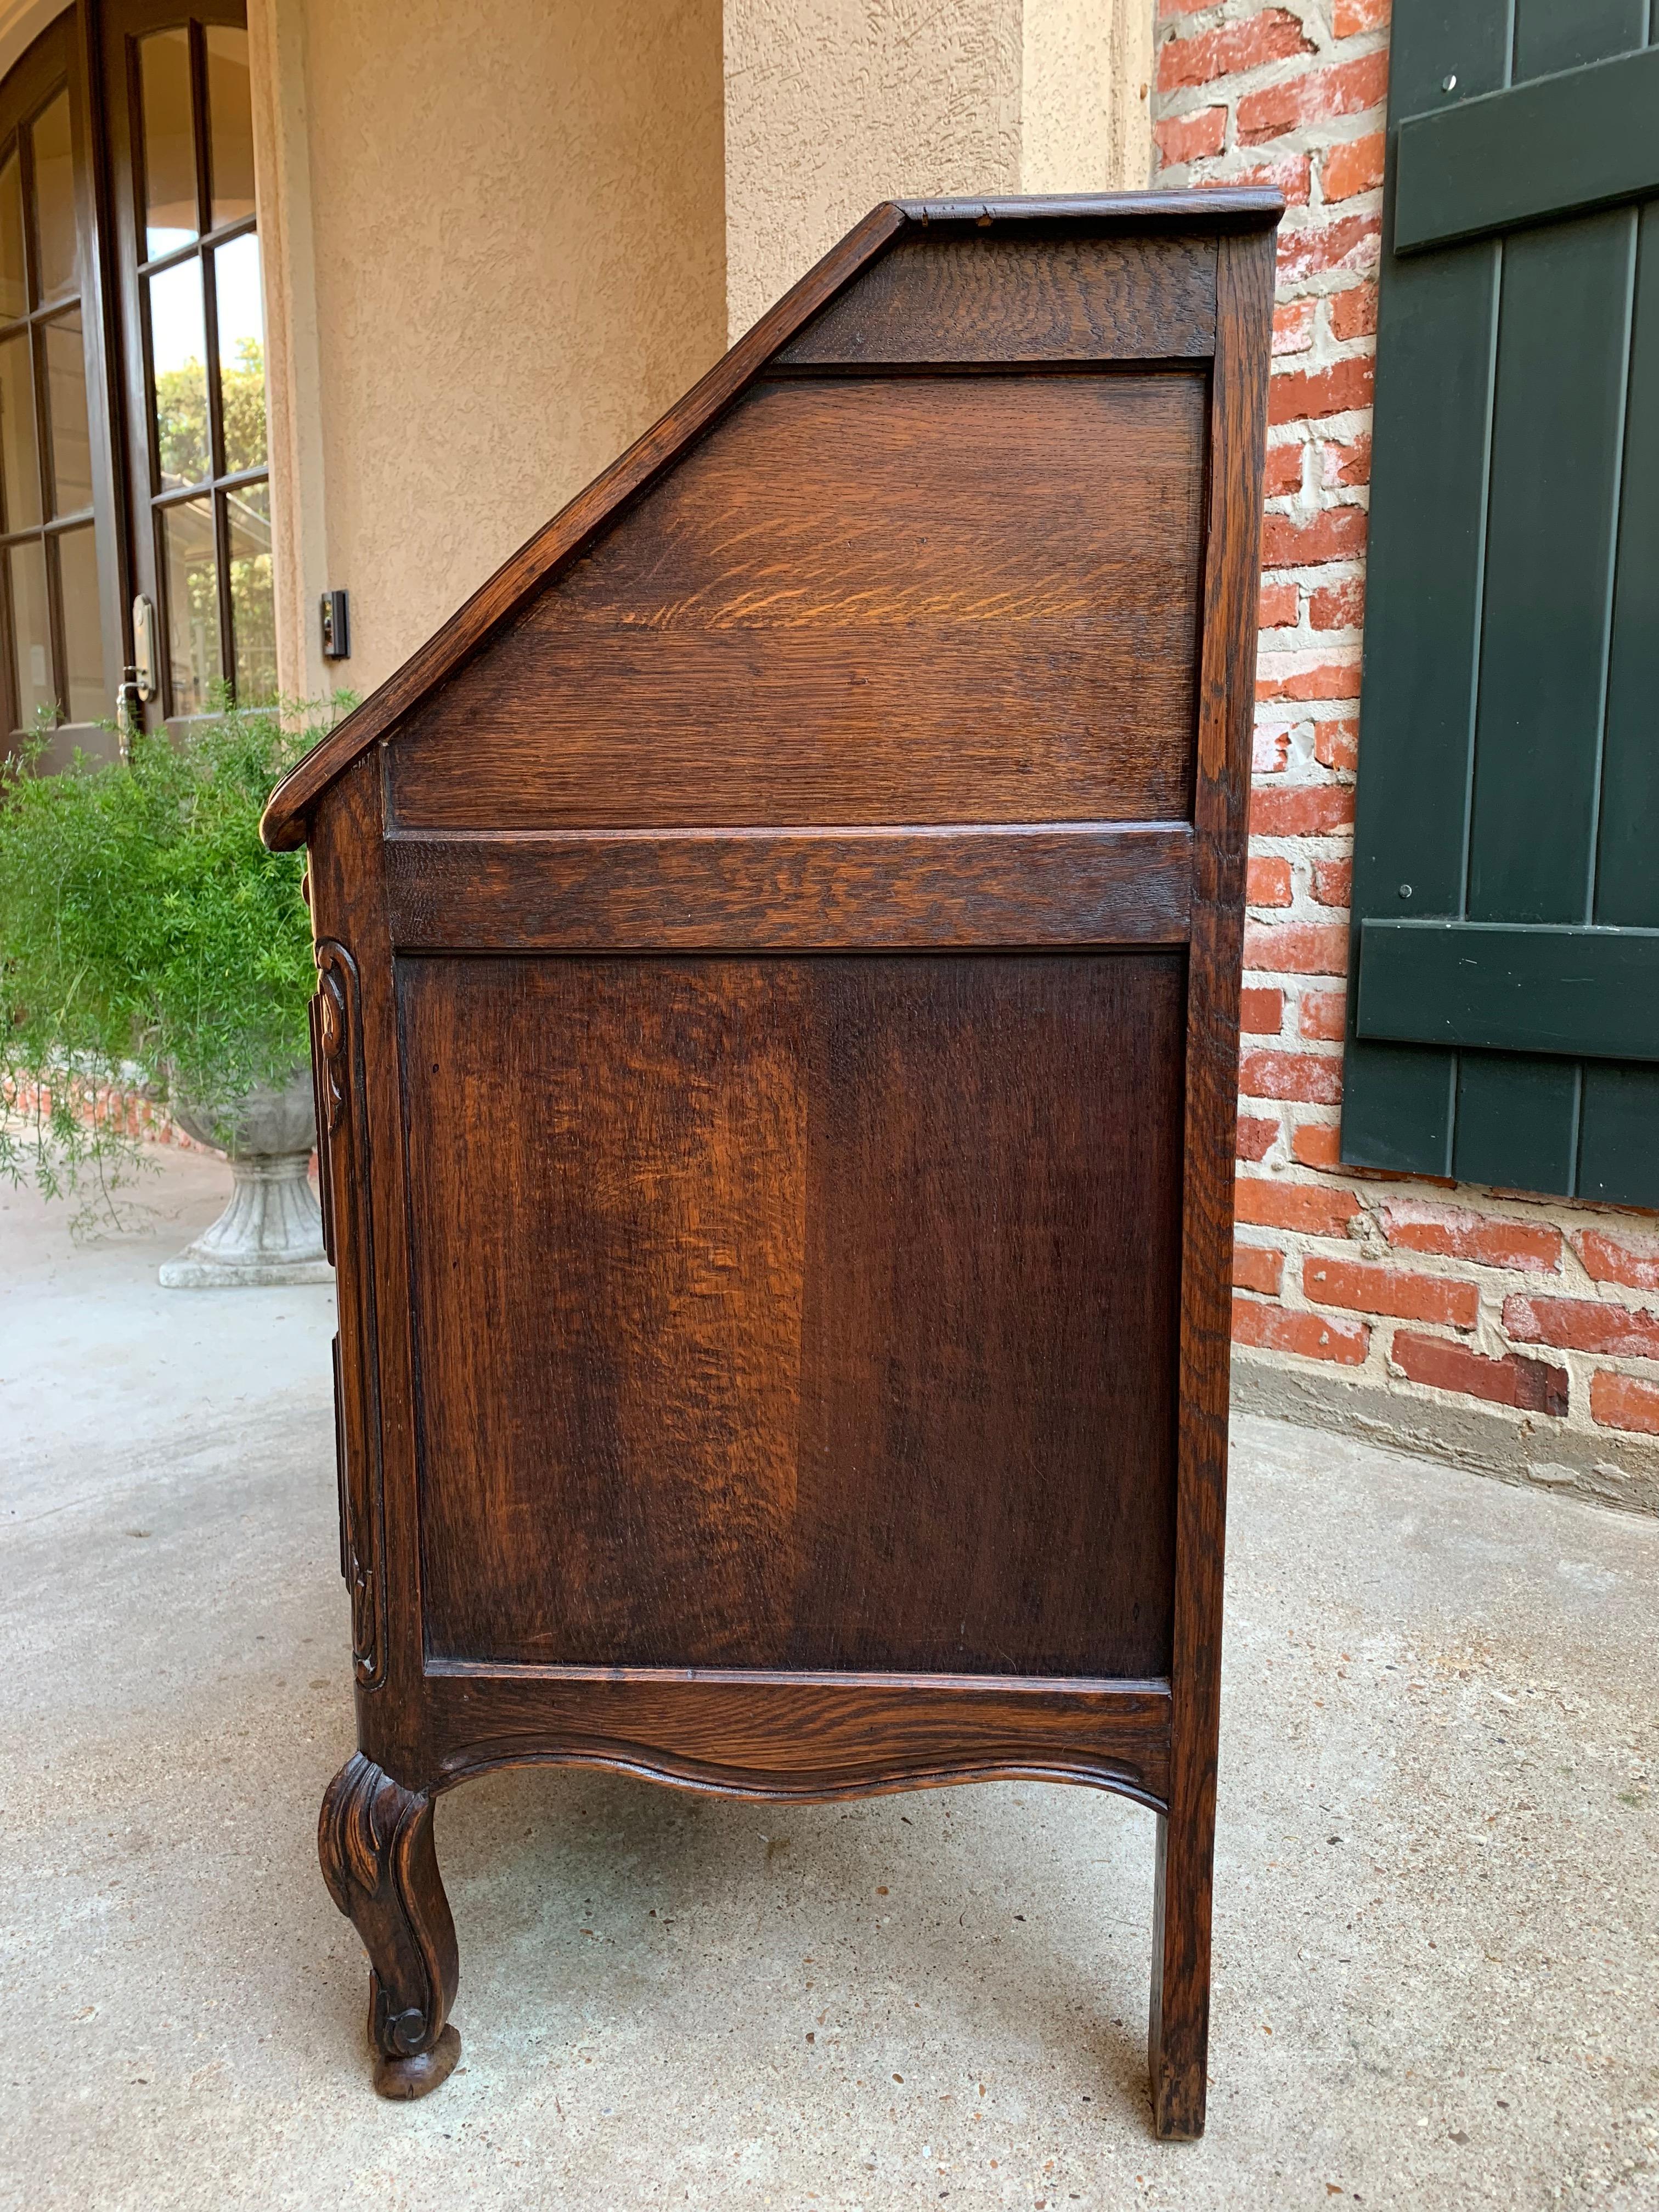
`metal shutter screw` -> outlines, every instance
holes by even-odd
[[[1442,90],[1449,93],[1455,88],[1457,82],[1457,77],[1454,72],[1446,76],[1443,80]]]
[[[1408,883],[1403,883],[1399,887],[1399,895],[1401,899],[1409,900],[1413,895],[1413,886]]]

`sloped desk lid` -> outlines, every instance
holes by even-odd
[[[1083,239],[1129,232],[1176,236],[1269,227],[1283,211],[1276,190],[1252,189],[885,203],[876,207],[747,332],[670,411],[518,551],[408,660],[292,769],[272,793],[260,825],[270,850],[293,849],[306,842],[311,812],[332,782],[370,746],[382,738],[589,544],[622,507],[674,465],[769,367],[811,358],[808,325],[828,326],[855,284],[861,329],[839,331],[836,356],[891,362],[879,346],[884,301],[878,270],[895,246],[904,241],[982,242],[987,234]],[[1102,335],[1039,319],[1008,334],[1008,362],[1122,357],[1137,350],[1121,331]],[[1198,313],[1182,351],[1201,356],[1213,349],[1212,302],[1206,337]],[[1165,331],[1153,350],[1167,356],[1171,339]]]

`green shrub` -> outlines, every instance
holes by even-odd
[[[285,730],[275,712],[227,708],[182,734],[136,736],[127,763],[91,763],[82,755],[56,775],[35,772],[43,738],[0,766],[0,1073],[15,1111],[0,1127],[0,1167],[15,1182],[28,1170],[48,1194],[72,1188],[90,1164],[106,1188],[137,1152],[123,1127],[89,1120],[85,1108],[104,1087],[184,1096],[222,1122],[251,1087],[286,1079],[307,1054],[307,1006],[314,986],[310,922],[301,893],[303,854],[269,854],[258,838],[258,818],[272,786],[321,732]]]

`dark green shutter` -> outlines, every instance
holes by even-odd
[[[1395,0],[1342,1150],[1345,1162],[1589,1199],[1659,1206],[1659,46],[1649,46],[1648,0]]]

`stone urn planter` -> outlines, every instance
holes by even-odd
[[[227,1153],[234,1179],[230,1200],[221,1216],[185,1250],[161,1265],[158,1277],[165,1288],[270,1286],[332,1282],[334,1273],[325,1255],[320,1211],[307,1173],[316,1139],[313,1083],[308,1067],[297,1070],[285,1086],[256,1089],[243,1100],[228,1124],[216,1115],[175,1098],[173,1117],[191,1139]]]

